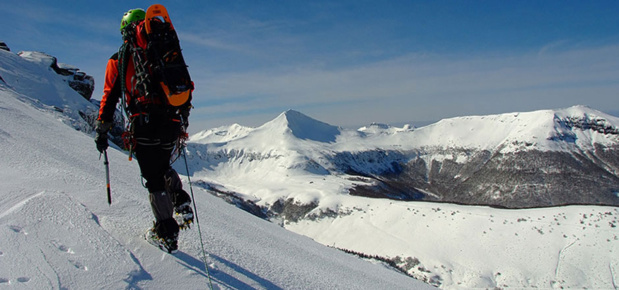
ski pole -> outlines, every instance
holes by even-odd
[[[211,278],[207,263],[206,252],[204,246],[204,242],[202,236],[202,232],[200,228],[200,224],[199,222],[197,208],[191,181],[185,149],[185,146],[181,146],[181,150],[184,161],[187,174],[188,181],[191,194],[191,198],[193,203],[194,213],[195,218],[200,240],[203,261],[209,284],[209,290],[213,290],[213,287]]]
[[[103,151],[104,157],[104,162],[106,174],[106,184],[107,194],[108,204],[111,205],[111,191],[110,186],[109,167],[109,163],[108,159],[107,152],[106,150]]]

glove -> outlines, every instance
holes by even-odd
[[[95,130],[96,134],[95,137],[95,141],[97,149],[100,153],[103,153],[108,147],[108,136],[107,134],[113,124],[110,122],[105,122],[101,120],[97,120]]]

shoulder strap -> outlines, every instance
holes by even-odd
[[[118,75],[120,86],[121,97],[122,107],[124,110],[126,115],[129,116],[130,113],[128,112],[126,98],[126,85],[127,63],[128,63],[131,51],[130,45],[128,41],[125,41],[119,50],[118,57]]]
[[[127,65],[131,51],[131,50],[129,42],[124,42],[122,46],[120,47],[118,55],[119,66],[118,67],[118,71],[120,79],[121,91],[123,92],[123,96],[126,89],[126,81]]]

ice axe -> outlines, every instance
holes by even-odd
[[[110,186],[109,167],[109,163],[108,159],[107,152],[105,149],[103,152],[104,158],[104,162],[106,174],[106,182],[107,196],[108,204],[111,205],[111,190]]]

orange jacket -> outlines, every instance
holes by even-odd
[[[118,66],[119,64],[118,53],[115,53],[108,61],[106,68],[103,93],[100,106],[98,120],[101,120],[105,122],[112,122],[117,103],[118,103],[125,91],[127,104],[123,104],[127,106],[130,104],[133,97],[137,97],[137,92],[134,91],[131,85],[131,80],[135,73],[135,70],[132,59],[128,62],[125,84],[126,82],[126,89],[121,91]]]

